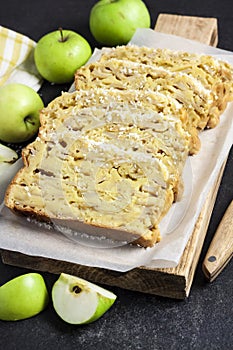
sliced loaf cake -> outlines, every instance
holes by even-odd
[[[76,91],[72,93],[64,93],[49,104],[41,113],[41,127],[37,138],[22,151],[24,167],[19,171],[8,188],[4,202],[12,211],[47,222],[55,227],[64,227],[93,236],[109,238],[113,240],[136,244],[145,247],[151,247],[161,239],[159,226],[162,219],[182,192],[182,173],[188,154],[197,153],[200,147],[198,133],[206,127],[214,127],[218,122],[220,114],[232,98],[232,68],[207,56],[128,46],[106,49],[98,62],[88,64],[78,70],[75,76]]]
[[[233,99],[233,70],[231,65],[221,60],[217,59],[209,55],[190,53],[182,51],[177,51],[166,49],[155,49],[147,47],[141,47],[134,45],[128,45],[127,50],[125,46],[119,46],[115,48],[104,48],[102,51],[102,55],[100,61],[108,61],[109,59],[116,58],[124,61],[128,60],[166,69],[171,72],[183,73],[193,77],[199,81],[204,87],[212,91],[214,97],[207,124],[203,123],[198,126],[202,129],[207,126],[211,128],[216,126],[219,121],[219,117],[226,107],[227,103]]]
[[[187,147],[186,134],[180,132],[176,125],[178,120],[162,118],[158,113],[144,107],[136,107],[126,103],[113,102],[109,104],[104,104],[82,108],[74,106],[57,110],[54,130],[44,121],[37,139],[23,150],[23,156],[25,165],[15,178],[9,188],[6,195],[6,205],[14,211],[53,223],[70,227],[75,230],[93,234],[101,232],[109,238],[135,243],[145,247],[152,246],[160,240],[159,223],[170,208],[175,198],[178,183],[181,177],[181,170],[180,166],[185,159],[184,151],[187,157]],[[179,139],[184,148],[177,149],[174,145]]]

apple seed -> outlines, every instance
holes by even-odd
[[[78,294],[83,290],[77,285],[76,284],[73,288],[73,292],[76,294]]]

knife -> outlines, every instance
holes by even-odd
[[[225,213],[222,219],[212,240],[205,257],[202,266],[202,270],[207,279],[211,282],[215,279],[224,268],[231,259],[233,255],[233,199]]]

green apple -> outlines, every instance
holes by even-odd
[[[4,145],[0,144],[0,177],[5,170],[9,169],[10,166],[17,160],[18,156],[16,152],[10,148]]]
[[[18,143],[26,141],[32,138],[38,131],[40,124],[39,115],[40,111],[44,106],[43,102],[41,98],[37,92],[28,86],[18,83],[12,83],[0,87],[0,140],[13,143]]]
[[[131,39],[137,28],[149,28],[151,24],[150,15],[148,10],[144,2],[140,0],[100,0],[91,9],[89,21],[90,30],[95,39],[100,43],[109,46],[113,46],[127,44]]]
[[[68,274],[62,273],[53,286],[52,291],[52,299],[55,311],[65,322],[73,324],[86,324],[97,320],[112,306],[116,299],[116,295],[111,292],[83,279]]]
[[[71,82],[73,80],[75,71],[87,62],[92,53],[91,47],[85,38],[73,31],[59,29],[59,30],[51,32],[43,36],[38,42],[35,48],[34,55],[35,63],[38,70],[42,77],[52,83],[56,83],[58,84]]]
[[[0,319],[8,321],[14,321],[28,318],[34,316],[44,310],[48,303],[49,298],[46,286],[43,278],[40,274],[36,273],[29,273],[17,277],[9,281],[0,287]]]

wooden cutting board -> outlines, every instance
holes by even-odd
[[[208,196],[197,221],[193,232],[189,240],[177,267],[173,268],[160,269],[156,269],[149,266],[145,267],[142,266],[123,273],[104,269],[89,267],[57,260],[25,255],[20,253],[2,250],[1,255],[3,263],[11,265],[18,266],[40,271],[45,271],[57,274],[63,272],[76,275],[97,283],[115,286],[131,290],[178,299],[185,299],[189,294],[197,264],[199,259],[205,237],[224,169],[225,165],[224,163],[219,175]],[[217,22],[217,18],[205,18],[165,14],[159,14],[154,30],[165,33],[176,35],[201,42],[208,45],[217,46],[218,37]]]

